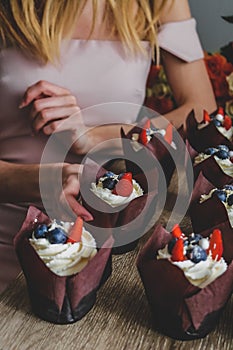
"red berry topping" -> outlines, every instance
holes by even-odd
[[[169,123],[166,129],[166,133],[164,137],[164,140],[169,144],[171,144],[173,136],[173,127],[171,123]]]
[[[112,193],[121,196],[126,197],[130,196],[133,190],[133,187],[132,182],[127,179],[120,179],[118,183],[116,185]]]
[[[226,115],[223,122],[223,125],[227,131],[228,130],[232,127],[232,119],[230,117]]]
[[[183,239],[178,239],[176,242],[172,251],[171,258],[172,261],[183,261],[185,260],[184,251],[184,246]]]
[[[172,236],[175,238],[181,238],[182,234],[182,232],[179,225],[177,224],[173,227],[172,232]]]
[[[211,119],[207,111],[205,109],[203,112],[204,116],[203,114],[203,121],[206,122],[210,122],[211,120]]]
[[[217,114],[219,114],[223,116],[225,115],[224,110],[224,108],[220,106],[219,105],[217,112]]]
[[[132,182],[132,173],[130,172],[126,172],[128,173],[124,173],[121,177],[121,179],[124,179],[129,181]]]
[[[140,134],[139,137],[140,142],[144,145],[146,145],[148,142],[147,134],[145,129],[143,129]]]
[[[211,250],[212,255],[212,259],[215,260],[215,258],[218,262],[221,258],[223,253],[223,245],[221,231],[218,229],[214,229],[210,239],[210,243],[208,251],[209,253]]]
[[[81,240],[82,233],[83,227],[83,219],[81,217],[77,217],[77,218],[71,230],[71,232],[68,239],[67,238],[67,242],[73,243],[80,242]]]
[[[230,160],[233,164],[233,157],[231,157]]]
[[[143,145],[145,145],[149,142],[147,136],[147,130],[150,129],[150,119],[148,119],[145,123],[141,132],[139,136],[139,139]]]

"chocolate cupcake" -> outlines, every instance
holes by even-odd
[[[223,222],[229,221],[230,225],[233,226],[233,180],[232,184],[228,184],[221,187],[216,188],[211,182],[209,182],[201,172],[198,177],[194,187],[190,204],[189,211],[190,216],[192,221],[193,228],[195,232],[199,232]]]
[[[232,119],[225,115],[223,110],[221,109],[210,116],[205,110],[203,113],[203,120],[200,124],[196,119],[193,111],[189,114],[186,120],[186,137],[189,142],[198,152],[202,152],[204,150],[209,147],[214,147],[220,144],[226,144],[229,148],[232,144],[232,134],[233,130],[231,120]]]
[[[145,290],[154,320],[156,328],[164,334],[176,339],[183,340],[190,340],[205,337],[215,326],[223,309],[231,295],[233,288],[233,250],[228,251],[228,262],[225,261],[225,244],[228,244],[224,238],[225,232],[222,230],[222,239],[220,230],[216,228],[207,236],[206,231],[203,235],[197,234],[183,235],[178,227],[173,230],[172,234],[168,232],[161,226],[156,226],[154,232],[139,254],[137,261],[137,265]]]
[[[180,129],[180,133],[175,130],[172,124],[168,124],[167,129],[159,129],[151,125],[150,119],[146,119],[144,118],[139,125],[134,127],[126,134],[122,128],[121,130],[122,144],[125,155],[127,159],[132,161],[136,165],[139,159],[143,159],[144,166],[144,170],[149,170],[157,166],[158,170],[162,170],[166,179],[167,184],[169,184],[177,163],[183,161],[183,157],[181,157],[185,150],[185,146],[183,140],[183,128]],[[133,165],[128,160],[129,168],[133,170],[135,174],[138,170],[137,166],[133,169]]]
[[[94,237],[82,227],[82,220],[77,220],[74,224],[54,221],[52,221],[43,213],[34,207],[29,207],[27,216],[20,230],[15,237],[14,242],[17,255],[26,279],[32,310],[36,315],[45,320],[54,323],[61,324],[72,323],[78,321],[88,313],[95,303],[97,291],[111,274],[111,249],[113,242],[111,238],[103,244],[101,248],[97,250]]]
[[[89,227],[93,227],[93,231],[99,232],[97,239],[98,242],[109,234],[113,234],[114,242],[113,253],[118,254],[127,252],[135,248],[145,226],[154,214],[156,205],[157,183],[158,179],[156,170],[153,170],[153,185],[149,186],[146,175],[142,172],[135,175],[131,172],[125,172],[117,174],[101,167],[93,161],[89,159],[84,166],[81,181],[81,196],[83,205],[93,216],[94,220],[88,223]]]
[[[222,144],[215,147],[210,147],[199,153],[189,144],[188,140],[186,140],[186,146],[191,158],[193,163],[193,167],[194,179],[196,181],[200,172],[212,183],[217,187],[220,187],[231,183],[233,179],[233,168],[232,147],[230,148],[227,146]]]

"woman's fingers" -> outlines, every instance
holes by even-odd
[[[28,87],[20,104],[19,107],[20,108],[26,107],[28,105],[34,100],[38,99],[42,97],[48,96],[69,95],[70,95],[70,91],[69,90],[44,80],[41,80],[36,83],[29,87]]]
[[[43,110],[55,107],[73,106],[77,106],[77,102],[75,96],[71,95],[63,95],[61,96],[49,97],[38,99],[33,102],[32,107],[30,114],[30,116],[31,120],[35,119],[37,115],[43,111]]]
[[[40,130],[45,128],[45,126],[49,126],[50,123],[53,123],[53,125],[50,125],[50,128],[47,128],[47,133],[50,130],[56,131],[55,130],[54,126],[58,126],[57,120],[62,120],[60,124],[67,118],[73,114],[79,112],[79,107],[77,106],[63,106],[61,107],[55,107],[44,109],[40,112],[34,120],[32,124],[34,131],[39,132]],[[66,130],[69,127],[67,126]]]
[[[72,210],[77,216],[81,216],[84,220],[85,221],[89,221],[93,220],[93,216],[79,203],[77,201],[73,196],[67,196],[66,198],[69,205]]]

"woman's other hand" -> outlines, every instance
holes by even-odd
[[[44,80],[41,80],[27,88],[22,101],[18,107],[21,108],[31,105],[30,116],[33,131],[37,133],[41,131],[47,135],[64,131],[69,131],[69,139],[66,141],[76,153],[83,154],[87,152],[87,135],[88,129],[84,124],[81,112],[76,100],[76,98],[69,90]]]

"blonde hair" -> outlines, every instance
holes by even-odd
[[[88,0],[8,0],[0,2],[0,39],[3,47],[10,46],[16,46],[23,50],[28,54],[40,60],[44,63],[49,61],[54,62],[55,58],[59,57],[60,44],[62,39],[71,37],[74,29],[75,24],[82,12]],[[141,40],[147,40],[150,42],[152,49],[157,48],[157,28],[159,24],[159,16],[167,0],[159,0],[159,5],[157,0],[106,0],[105,9],[104,22],[110,27],[111,22],[111,35],[117,35],[124,44],[127,49],[132,52],[143,51]],[[92,26],[90,32],[89,39],[94,29],[97,11],[97,4],[98,0],[92,0],[93,11]],[[137,6],[135,14],[132,9],[136,2]]]

